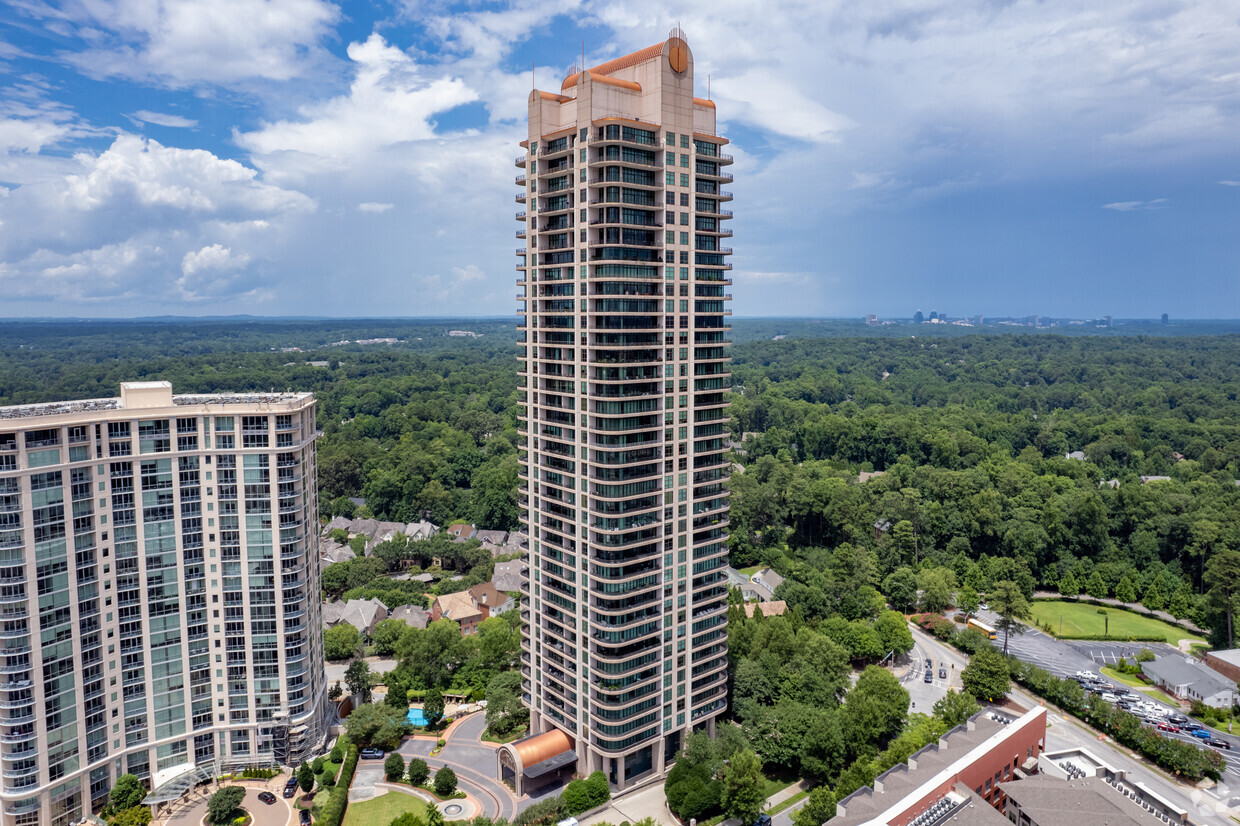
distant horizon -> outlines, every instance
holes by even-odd
[[[134,316],[60,316],[0,317],[0,323],[67,322],[129,322],[243,320],[268,321],[409,321],[432,320],[483,320],[490,321],[509,320],[519,324],[519,316],[514,315],[466,315],[454,314],[432,315],[369,315],[347,316],[315,315],[264,315],[242,314],[220,315],[216,314],[199,316],[174,314]],[[1074,316],[1037,313],[1001,314],[972,313],[967,315],[945,315],[948,319],[968,321],[982,315],[984,324],[992,320],[1015,320],[1035,317],[1048,320],[1089,321],[1100,320],[1106,316]],[[853,321],[864,324],[866,320],[865,316],[812,314],[808,315],[771,314],[767,315],[734,315],[732,320],[768,320],[783,319],[803,321]],[[1240,322],[1240,318],[1168,316],[1167,323],[1186,322]],[[1149,322],[1162,323],[1161,314],[1154,316],[1111,317],[1112,323],[1125,322]],[[914,316],[884,315],[878,314],[878,323],[914,321]],[[929,315],[927,311],[925,323],[929,323]]]

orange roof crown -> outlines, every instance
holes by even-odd
[[[608,75],[616,71],[634,66],[660,56],[664,47],[664,41],[644,49],[622,56],[589,69],[590,75]],[[567,76],[562,84],[562,90],[577,84],[581,72],[576,72]]]

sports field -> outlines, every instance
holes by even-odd
[[[1106,607],[1109,629],[1104,623],[1104,617],[1098,613],[1099,607],[1092,604],[1050,600],[1034,600],[1031,605],[1033,616],[1039,624],[1049,624],[1054,634],[1067,639],[1086,637],[1102,637],[1105,628],[1109,638],[1121,640],[1131,637],[1160,637],[1170,644],[1175,645],[1182,639],[1202,640],[1186,630],[1161,621],[1113,607]]]

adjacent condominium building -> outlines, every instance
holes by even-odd
[[[548,748],[525,750],[552,762],[575,753],[577,772],[603,771],[621,789],[652,773],[661,773],[690,730],[712,727],[726,705],[727,401],[729,370],[729,204],[726,139],[717,134],[714,102],[695,96],[693,56],[678,29],[664,42],[566,77],[557,92],[531,92],[527,152],[515,161],[527,173],[519,177],[520,264],[524,450],[520,500],[530,539],[523,662],[525,700],[531,711],[531,733],[546,735]]]
[[[6,826],[60,826],[99,810],[118,776],[130,772],[148,781],[152,803],[168,800],[220,768],[277,762],[294,765],[324,740],[325,689],[316,544],[315,399],[309,394],[174,395],[168,382],[123,383],[119,398],[0,408],[0,822]]]

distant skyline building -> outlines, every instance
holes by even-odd
[[[154,789],[147,802],[169,801],[225,768],[277,761],[294,766],[321,744],[325,735],[325,678],[319,614],[314,397],[307,393],[175,395],[167,382],[122,383],[120,397],[0,408],[0,669],[0,822],[5,826],[63,826],[100,810],[119,775],[134,773]]]
[[[522,674],[533,736],[500,754],[501,775],[513,784],[573,761],[582,775],[601,769],[616,788],[629,788],[636,779],[660,773],[694,728],[711,729],[725,708],[728,498],[727,390],[730,386],[729,236],[727,139],[717,134],[715,103],[695,96],[693,54],[678,29],[666,41],[566,77],[559,90],[530,92],[527,154],[517,158],[519,201],[521,294],[525,437],[520,501],[530,540]]]

